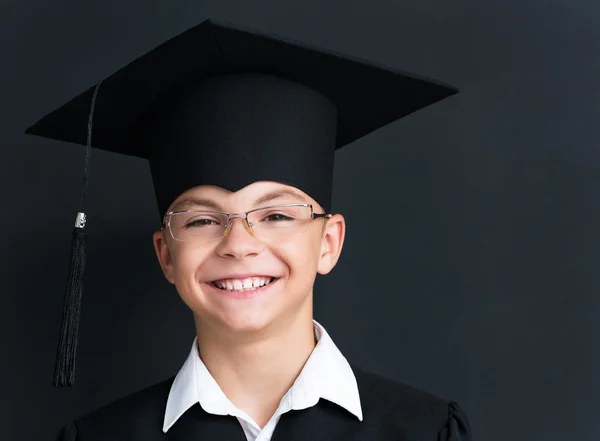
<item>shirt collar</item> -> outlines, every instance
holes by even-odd
[[[322,325],[313,320],[317,344],[288,394],[291,401],[291,408],[297,410],[313,406],[321,397],[344,408],[362,421],[363,417],[356,378],[348,362],[339,350]],[[221,415],[240,414],[223,392],[202,361],[199,355],[196,336],[188,357],[176,377],[171,387],[167,402],[162,432],[167,432],[188,409],[198,402],[207,413]]]

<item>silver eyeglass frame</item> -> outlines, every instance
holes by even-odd
[[[164,215],[161,230],[163,230],[168,227],[168,229],[172,238],[177,241],[183,241],[179,239],[176,239],[171,228],[170,221],[171,216],[174,215],[188,213],[205,213],[222,215],[227,216],[227,222],[224,228],[224,234],[220,238],[226,237],[231,229],[232,220],[238,218],[243,219],[246,229],[254,235],[253,225],[248,220],[248,215],[252,213],[260,210],[291,207],[309,207],[311,210],[311,215],[310,220],[313,220],[321,218],[331,218],[333,214],[327,213],[315,213],[314,210],[313,205],[308,203],[297,203],[295,204],[281,204],[256,208],[243,213],[232,213],[210,210],[186,210],[172,211],[168,212]]]

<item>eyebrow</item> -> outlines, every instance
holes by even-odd
[[[254,206],[260,205],[271,202],[278,199],[287,198],[291,198],[297,201],[302,202],[307,202],[305,198],[300,194],[292,190],[287,189],[278,190],[272,191],[262,196],[255,200]]]
[[[217,211],[221,211],[222,210],[219,204],[209,199],[203,199],[192,197],[187,197],[174,204],[170,211],[176,211],[188,209],[192,209],[196,208],[200,206],[210,208]]]
[[[218,211],[222,211],[222,207],[216,202],[210,199],[204,199],[192,197],[187,197],[175,203],[170,211],[176,211],[188,209],[193,209],[199,207],[206,207]],[[254,201],[254,206],[262,205],[279,199],[288,198],[294,199],[295,201],[307,203],[307,200],[302,195],[292,190],[285,189],[268,192]]]

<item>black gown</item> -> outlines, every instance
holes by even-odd
[[[313,407],[302,410],[292,410],[281,416],[271,439],[277,441],[472,441],[471,432],[466,415],[456,403],[446,401],[407,385],[352,367],[357,380],[363,414],[362,422],[349,412],[335,404],[322,399]],[[207,414],[197,403],[181,416],[167,433],[163,433],[162,428],[167,399],[174,377],[123,398],[64,426],[55,441],[247,441],[237,417]]]

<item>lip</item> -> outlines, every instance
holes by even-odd
[[[245,273],[243,274],[231,274],[220,277],[215,278],[208,281],[205,283],[210,283],[216,281],[216,280],[237,279],[245,279],[255,277],[276,278],[276,279],[280,277],[278,277],[267,273]]]
[[[262,296],[269,293],[272,289],[273,285],[275,285],[279,282],[281,278],[275,278],[275,280],[267,285],[263,287],[255,289],[250,290],[238,291],[230,291],[222,290],[216,287],[210,282],[203,282],[203,285],[207,287],[210,291],[215,293],[221,296],[230,298],[238,300],[246,300],[255,298],[258,296]],[[239,278],[239,276],[235,277],[229,277],[232,278]],[[255,276],[245,276],[248,277],[257,277]],[[221,279],[214,279],[217,280],[223,280]]]

